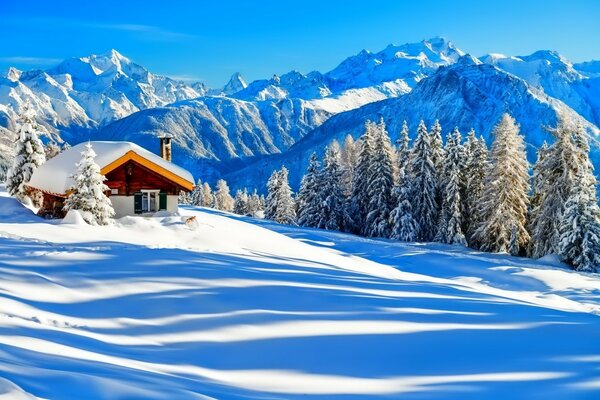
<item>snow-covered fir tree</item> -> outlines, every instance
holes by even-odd
[[[477,205],[482,201],[482,196],[484,187],[485,173],[487,166],[487,146],[483,137],[476,139],[473,129],[468,136],[466,147],[466,152],[468,156],[467,161],[465,166],[464,177],[466,184],[465,192],[466,196],[463,202],[465,207],[465,212],[463,216],[464,231],[466,235],[469,245],[473,247],[478,247],[478,245],[472,241],[472,237],[475,230],[481,223],[481,219],[478,213],[478,209]]]
[[[403,122],[402,128],[399,134],[399,137],[396,142],[396,160],[399,173],[401,168],[406,171],[406,166],[408,165],[410,154],[410,142],[408,126],[405,119]]]
[[[200,179],[198,179],[196,184],[194,188],[190,194],[190,204],[194,205],[195,206],[204,206],[203,199],[204,201],[203,189],[203,185]]]
[[[394,158],[392,145],[383,120],[382,118],[380,122],[376,127],[374,138],[373,155],[368,174],[370,179],[367,188],[367,214],[363,231],[366,236],[375,237],[389,237],[391,233],[390,219],[390,215],[395,203],[392,198],[392,193],[395,183],[395,179]]]
[[[249,208],[249,197],[247,189],[242,190],[238,189],[236,192],[234,199],[233,212],[239,215],[251,215]]]
[[[589,146],[584,128],[580,124],[576,129],[573,137],[576,148],[577,169],[559,226],[559,241],[558,250],[562,260],[573,266],[577,271],[592,272],[600,272],[600,207],[598,206],[597,183],[592,165],[589,158]]]
[[[224,211],[233,212],[234,200],[230,194],[230,189],[225,180],[221,179],[217,180],[216,189],[214,193],[214,208]]]
[[[374,153],[374,141],[375,133],[377,129],[376,124],[368,120],[365,124],[364,133],[361,138],[359,143],[360,147],[357,164],[353,176],[352,192],[350,200],[350,214],[353,219],[353,226],[352,231],[356,233],[363,233],[364,231],[368,208],[369,199],[368,196],[368,186],[371,179],[370,175],[372,162]]]
[[[202,206],[205,207],[214,207],[214,197],[212,192],[212,188],[210,186],[206,181],[202,186]]]
[[[556,138],[555,142],[550,147],[546,153],[542,153],[534,167],[535,178],[534,185],[534,200],[529,227],[532,239],[530,244],[529,253],[533,258],[538,258],[548,254],[558,254],[559,236],[559,226],[566,203],[571,191],[578,166],[576,146],[573,139],[573,129],[566,121],[561,121],[558,126],[553,132]]]
[[[178,204],[185,205],[191,205],[192,203],[192,199],[190,193],[184,191],[180,191],[178,197]]]
[[[340,150],[339,144],[334,140],[326,149],[323,161],[323,165],[318,182],[319,183],[317,196],[318,202],[316,209],[317,221],[316,227],[331,230],[342,230],[345,220],[344,213],[346,212],[345,203],[346,202],[342,185],[342,172]]]
[[[253,192],[250,196],[249,194],[248,203],[248,215],[252,216],[253,217],[258,217],[262,215],[263,210],[263,206],[261,202],[261,200],[258,194],[256,189],[255,188]]]
[[[526,228],[526,221],[529,202],[528,194],[530,189],[528,172],[529,166],[526,156],[524,140],[514,119],[508,114],[504,114],[499,123],[495,127],[493,133],[494,140],[489,157],[490,163],[486,171],[484,191],[482,197],[482,202],[479,204],[482,222],[474,234],[475,240],[480,246],[483,251],[519,253],[526,248],[529,241],[529,235]],[[511,242],[516,241],[517,245],[511,246]]]
[[[288,179],[288,172],[287,168],[283,167],[278,171],[274,171],[267,184],[268,193],[265,205],[265,210],[264,214],[266,218],[282,224],[296,224],[296,209]]]
[[[318,225],[319,210],[321,206],[319,194],[320,184],[320,165],[316,153],[313,153],[310,158],[308,167],[305,175],[303,176],[296,200],[297,206],[297,221],[300,226],[315,227]]]
[[[342,179],[341,185],[344,193],[345,200],[344,209],[344,219],[341,230],[345,232],[352,232],[354,228],[354,219],[352,215],[352,203],[351,199],[353,191],[354,176],[358,162],[359,152],[360,148],[359,143],[355,141],[351,135],[346,135],[341,153]]]
[[[18,137],[16,145],[15,158],[12,166],[7,173],[6,185],[8,193],[23,202],[29,202],[32,192],[27,186],[35,169],[46,161],[44,147],[38,136],[38,132],[40,128],[35,121],[33,111],[26,105],[17,122],[17,133]]]
[[[411,194],[411,185],[406,175],[406,164],[401,164],[398,173],[398,179],[393,194],[393,198],[396,202],[396,206],[391,213],[391,221],[392,227],[391,234],[391,238],[402,241],[413,241],[417,240],[417,235],[419,231],[419,226],[412,213]]]
[[[105,225],[108,224],[115,213],[110,200],[104,193],[111,189],[103,183],[107,179],[101,173],[101,168],[95,161],[96,154],[89,142],[82,153],[82,157],[77,166],[76,172],[73,177],[74,182],[74,186],[71,188],[72,192],[65,201],[63,210],[67,212],[71,210],[76,210],[80,212],[85,221],[89,224]]]
[[[439,120],[435,120],[431,128],[430,133],[430,143],[432,155],[431,157],[436,169],[438,174],[443,174],[445,153],[442,138],[442,128],[439,122]]]
[[[463,204],[461,192],[461,181],[463,177],[462,171],[463,167],[463,155],[460,132],[456,128],[453,133],[447,135],[444,162],[443,178],[441,186],[442,190],[442,206],[435,240],[444,243],[466,245],[466,240],[463,230]]]
[[[351,135],[347,135],[344,140],[344,143],[340,155],[341,159],[342,179],[342,187],[343,187],[345,196],[349,197],[352,192],[352,184],[354,171],[358,163],[359,149],[358,143],[354,141],[353,137]]]
[[[437,171],[433,161],[433,153],[430,141],[430,136],[423,121],[421,121],[417,131],[417,136],[411,154],[410,163],[408,171],[408,178],[411,183],[411,199],[413,210],[413,215],[417,223],[419,229],[416,240],[429,241],[433,239],[437,231],[438,205],[436,198],[437,190]]]

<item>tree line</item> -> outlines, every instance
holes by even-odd
[[[491,149],[472,129],[465,139],[457,128],[447,134],[444,142],[440,124],[436,121],[429,130],[421,120],[414,143],[410,143],[408,125],[404,123],[396,144],[392,144],[384,122],[366,121],[362,135],[356,143],[348,134],[342,148],[336,140],[327,145],[322,160],[313,152],[296,197],[291,191],[286,167],[273,172],[268,182],[264,217],[277,222],[353,233],[369,237],[389,238],[404,241],[430,241],[462,245],[489,252],[500,252],[537,258],[556,253],[576,270],[590,272],[600,269],[600,213],[596,189],[597,183],[589,156],[589,145],[584,127],[562,120],[552,131],[556,141],[540,147],[531,177],[525,150],[525,142],[514,119],[505,113],[493,129]]]

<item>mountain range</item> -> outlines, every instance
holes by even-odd
[[[600,149],[597,139],[600,123],[600,61],[592,61],[575,64],[553,51],[538,51],[525,57],[490,54],[475,59],[443,38],[435,38],[417,43],[389,46],[377,53],[364,50],[348,58],[326,74],[316,71],[305,74],[296,71],[248,83],[237,72],[223,88],[208,88],[201,83],[189,84],[152,73],[113,50],[105,54],[69,59],[48,70],[21,71],[11,68],[0,77],[0,146],[7,144],[17,112],[27,100],[37,112],[39,120],[47,129],[46,140],[67,141],[72,144],[88,139],[131,140],[154,151],[158,149],[156,135],[168,132],[174,136],[174,158],[201,179],[211,181],[224,175],[233,187],[249,186],[264,189],[264,183],[273,169],[285,165],[289,168],[292,185],[297,187],[308,157],[314,151],[321,152],[332,139],[342,139],[346,134],[359,135],[365,120],[383,118],[393,139],[397,136],[403,119],[407,120],[413,136],[420,118],[429,124],[438,118],[446,131],[457,127],[465,133],[472,127],[489,141],[492,128],[503,112],[510,112],[520,124],[528,143],[531,160],[535,158],[535,149],[545,140],[553,140],[546,128],[554,125],[561,116],[583,123],[592,139],[592,157],[599,169]]]

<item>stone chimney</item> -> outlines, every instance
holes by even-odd
[[[172,136],[167,134],[162,134],[164,135],[159,136],[160,142],[160,156],[167,161],[171,162],[172,160],[172,151],[171,146]]]

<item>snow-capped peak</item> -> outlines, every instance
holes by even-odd
[[[9,67],[2,75],[2,77],[4,77],[9,80],[15,82],[19,80],[23,72],[13,67]]]
[[[473,56],[469,54],[466,54],[462,56],[456,61],[456,65],[460,66],[479,65],[483,63],[480,60]]]
[[[227,84],[223,88],[222,92],[227,95],[235,93],[245,89],[248,85],[239,72],[235,72],[231,77]]]

